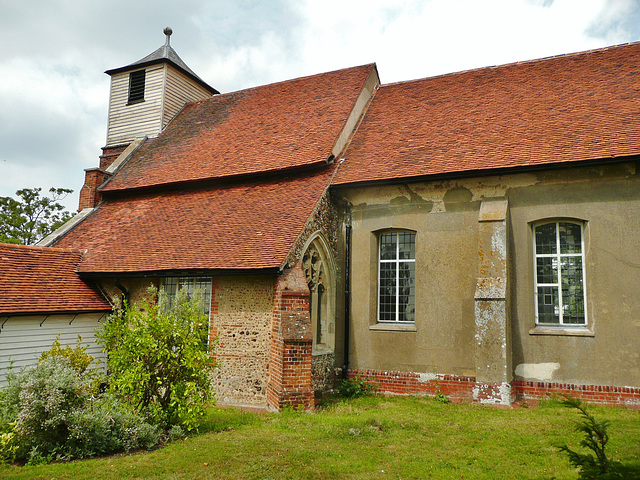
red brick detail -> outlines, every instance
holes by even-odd
[[[473,389],[476,384],[475,378],[455,375],[438,375],[426,377],[418,373],[412,372],[384,371],[380,370],[349,370],[347,378],[353,378],[357,375],[376,385],[379,393],[395,395],[423,395],[434,396],[438,393],[446,394],[451,400],[460,401],[471,401],[473,397]]]
[[[100,156],[100,169],[107,169],[120,155],[129,145],[127,144],[114,147],[103,147],[102,149],[103,153]]]
[[[516,393],[517,400],[538,400],[546,398],[552,395],[566,394],[571,396],[591,403],[605,405],[623,405],[635,407],[640,407],[640,387],[629,387],[598,385],[581,385],[562,383],[556,383],[529,381],[513,381]]]
[[[209,323],[209,341],[211,345],[217,340],[218,334],[218,328],[213,326],[211,323],[211,319],[217,314],[219,313],[219,304],[217,295],[220,288],[219,279],[214,276],[211,281],[211,297]]]
[[[85,181],[79,196],[79,203],[78,212],[86,208],[95,208],[101,201],[101,195],[97,188],[106,180],[108,174],[99,168],[85,169]]]
[[[309,292],[301,267],[298,264],[287,270],[277,279],[274,291],[274,301],[270,344],[269,379],[267,387],[267,402],[269,406],[278,410],[285,406],[292,406],[296,408],[309,409],[314,407],[314,395],[311,384],[312,347],[311,324],[309,313]]]
[[[433,396],[440,392],[446,395],[452,400],[459,401],[473,401],[473,390],[476,386],[477,396],[476,401],[480,401],[495,398],[501,385],[477,384],[475,377],[469,377],[450,375],[436,375],[425,378],[424,374],[412,372],[384,371],[376,370],[356,369],[348,371],[348,378],[353,378],[357,375],[361,378],[367,380],[376,385],[378,393],[394,395],[422,395]],[[631,407],[640,408],[640,387],[627,387],[596,385],[583,385],[526,381],[512,381],[511,385],[517,400],[537,401],[553,395],[566,394],[594,404],[611,405],[622,405]]]

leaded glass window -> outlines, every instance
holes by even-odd
[[[402,231],[383,232],[379,236],[379,249],[378,300],[378,322],[415,322],[415,232]]]
[[[536,320],[537,324],[552,326],[586,326],[586,298],[585,285],[583,225],[577,223],[557,221],[534,226],[534,233]]]
[[[186,290],[189,297],[196,293],[201,296],[203,310],[207,318],[210,319],[211,300],[212,292],[211,277],[167,277],[162,279],[161,286],[168,303],[168,307],[172,306],[179,290]],[[203,333],[206,339],[206,344],[208,344],[209,325],[202,326],[207,330]]]

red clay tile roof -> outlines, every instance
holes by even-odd
[[[380,87],[346,153],[346,160],[336,175],[335,184],[341,184],[502,168],[521,167],[617,157],[640,154],[640,42],[581,53],[469,71]]]
[[[111,310],[111,306],[102,295],[83,281],[75,271],[83,256],[83,252],[65,249],[5,244],[0,243],[0,315],[11,314],[102,311]]]
[[[170,270],[242,270],[280,268],[291,248],[330,182],[336,165],[327,165],[305,175],[300,173],[290,178],[282,176],[277,179],[265,180],[256,179],[250,182],[204,188],[197,190],[154,193],[111,200],[103,204],[59,242],[59,246],[79,248],[86,248],[87,252],[79,268],[80,272],[97,273],[156,272]]]
[[[101,190],[110,191],[256,173],[322,163],[327,161],[368,76],[375,66],[371,64],[249,89],[213,97],[187,105],[158,138],[148,140],[132,158]]]

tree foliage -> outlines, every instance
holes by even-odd
[[[566,445],[558,446],[559,450],[567,454],[571,464],[580,469],[579,478],[585,480],[605,479],[609,480],[625,478],[618,472],[619,464],[611,460],[604,451],[609,440],[608,429],[610,422],[606,420],[599,422],[588,412],[586,406],[580,399],[576,399],[568,395],[564,395],[560,403],[566,407],[576,409],[583,419],[576,423],[576,430],[584,434],[583,440],[579,442],[581,446],[591,451],[594,455],[573,450]]]
[[[189,297],[185,289],[180,289],[173,303],[160,291],[157,302],[144,302],[138,305],[125,305],[124,309],[110,316],[99,335],[100,341],[109,353],[107,362],[110,373],[110,388],[127,401],[151,421],[166,429],[178,424],[189,430],[196,429],[207,404],[213,400],[211,389],[211,375],[215,362],[209,352],[211,345],[207,345],[208,319],[204,309],[201,295],[196,294]],[[158,292],[152,290],[153,297]]]
[[[0,242],[31,245],[36,243],[70,219],[72,215],[58,201],[63,199],[74,190],[62,188],[49,188],[49,196],[41,196],[41,188],[26,188],[16,191],[17,199],[10,197],[0,197]]]

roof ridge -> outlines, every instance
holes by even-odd
[[[28,245],[18,244],[4,243],[0,242],[0,248],[14,248],[20,250],[45,251],[49,252],[66,253],[76,253],[84,255],[88,251],[85,249],[63,247],[52,247],[44,246]]]
[[[329,71],[306,75],[284,80],[277,81],[270,83],[248,87],[233,91],[219,94],[215,97],[211,97],[191,102],[192,103],[202,102],[210,100],[212,98],[216,98],[254,90],[283,84],[291,83],[295,81],[304,80],[350,70],[354,70],[366,67],[373,67],[378,68],[375,62],[370,63],[349,67],[341,68]]]
[[[379,87],[386,87],[410,84],[420,82],[427,80],[459,75],[486,70],[506,68],[520,65],[540,63],[555,59],[589,55],[619,48],[627,46],[640,45],[640,41],[629,42],[601,47],[580,51],[546,56],[532,59],[516,61],[506,63],[466,69],[457,71],[451,72],[409,80],[405,80],[383,84]]]

